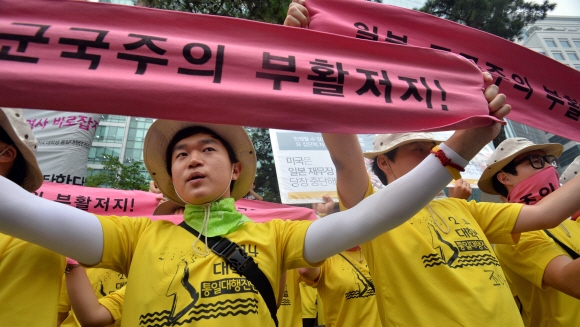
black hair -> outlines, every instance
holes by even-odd
[[[0,128],[0,141],[9,145],[13,145],[17,153],[17,155],[8,174],[5,177],[15,183],[22,186],[24,182],[26,175],[26,162],[23,156],[15,145],[15,143],[3,128]]]
[[[373,160],[372,169],[373,172],[385,186],[386,185],[388,184],[388,181],[385,173],[380,168],[378,164],[378,159],[380,155],[379,155]],[[391,162],[395,162],[395,157],[397,153],[398,149],[398,147],[384,154]]]
[[[503,171],[503,172],[508,173],[512,175],[517,176],[517,172],[516,167],[513,160],[505,166],[492,177],[492,186],[495,191],[501,195],[505,197],[507,197],[509,192],[508,191],[505,185],[500,182],[498,178],[498,174]]]
[[[191,126],[183,129],[176,133],[169,143],[169,144],[166,150],[166,170],[170,177],[172,175],[171,168],[173,151],[177,143],[184,139],[194,135],[202,133],[210,135],[213,138],[219,140],[223,144],[227,151],[229,159],[232,164],[239,162],[233,149],[229,143],[225,141],[222,137],[218,135],[210,129],[200,126]],[[230,186],[230,190],[233,189],[234,184],[235,180],[232,180]]]

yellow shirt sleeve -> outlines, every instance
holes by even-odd
[[[116,322],[121,319],[122,314],[122,310],[124,302],[125,292],[125,287],[122,288],[100,299],[99,298],[99,303],[105,307],[111,314],[111,315]]]
[[[543,286],[543,278],[546,267],[554,258],[563,255],[567,255],[566,252],[542,231],[526,232],[521,234],[520,240],[517,245],[498,245],[494,248],[501,263],[536,286],[544,290],[549,289]]]
[[[131,263],[134,252],[140,237],[143,232],[151,223],[150,218],[135,218],[112,216],[97,216],[101,223],[103,229],[104,239],[104,244],[103,255],[101,263],[97,265],[100,268],[107,268],[128,275],[129,268]]]
[[[490,243],[499,244],[514,244],[515,242],[511,234],[523,205],[510,203],[511,204],[483,202],[477,202],[473,200],[467,203],[468,208],[488,239]],[[466,202],[463,200],[455,199],[453,200]]]
[[[302,306],[302,317],[307,319],[310,318],[316,318],[318,313],[317,310],[316,300],[317,294],[317,290],[300,281],[300,291]]]

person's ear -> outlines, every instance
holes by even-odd
[[[240,162],[238,162],[233,164],[232,179],[233,180],[237,180],[239,177],[241,173],[242,169],[242,163]]]
[[[496,177],[498,181],[507,187],[508,186],[512,186],[512,188],[515,184],[513,182],[505,172],[501,171],[500,171]]]
[[[0,157],[0,162],[6,163],[11,162],[15,160],[18,154],[17,150],[16,150],[15,146],[10,146],[7,148],[5,148],[5,150]]]
[[[389,161],[390,161],[386,155],[382,154],[377,158],[377,164],[380,169],[387,175],[392,175],[392,172],[389,165],[390,164]]]

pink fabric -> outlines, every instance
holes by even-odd
[[[39,190],[34,194],[43,198],[73,206],[92,213],[102,215],[114,215],[148,217],[154,220],[164,219],[177,223],[183,221],[183,215],[155,216],[151,215],[158,205],[157,194],[141,191],[131,191],[101,188],[86,187],[48,182],[44,182]],[[316,214],[311,209],[284,205],[270,202],[241,199],[235,202],[238,210],[256,222],[265,222],[272,219],[295,220],[317,220]]]
[[[520,203],[528,205],[532,205],[537,203],[560,187],[558,173],[553,165],[543,169],[531,176],[516,184],[509,193],[507,199],[511,203]]]
[[[445,52],[380,43],[373,43],[337,35],[231,18],[89,2],[0,0],[0,106],[104,113],[297,130],[350,133],[363,133],[455,129],[486,125],[492,122],[482,93],[483,83],[478,68],[463,57]]]
[[[371,2],[352,0],[307,0],[307,7],[311,16],[310,29],[353,37],[373,39],[378,43],[403,42],[409,45],[424,47],[439,47],[474,60],[481,70],[489,71],[495,78],[495,82],[506,95],[513,109],[508,118],[580,142],[580,106],[576,100],[580,99],[578,84],[580,80],[580,72],[557,61],[511,42],[490,34],[443,19],[412,10]],[[421,65],[422,59],[413,57],[413,61]],[[390,60],[390,54],[386,57]]]

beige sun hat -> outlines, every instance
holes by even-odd
[[[156,120],[149,129],[145,138],[144,145],[144,162],[146,167],[152,178],[165,196],[174,202],[181,205],[186,205],[183,201],[176,193],[171,178],[167,172],[166,161],[166,152],[170,142],[178,132],[188,127],[193,127],[197,126],[209,129],[229,143],[242,165],[242,170],[231,191],[231,197],[237,200],[247,194],[253,184],[256,173],[257,161],[254,147],[245,129],[240,126],[223,125],[180,121],[162,120]]]
[[[552,155],[559,157],[562,153],[564,149],[562,145],[557,143],[535,144],[527,139],[525,138],[508,138],[498,145],[498,146],[487,161],[487,167],[483,172],[478,182],[479,189],[490,194],[500,194],[493,189],[492,180],[494,175],[501,170],[516,157],[524,153],[537,150],[541,150],[545,152],[546,155]]]
[[[573,178],[579,173],[580,173],[580,156],[577,156],[574,160],[566,169],[561,176],[559,180],[561,184],[564,184],[569,181]]]
[[[25,161],[25,167],[26,171],[24,180],[21,187],[30,192],[34,192],[42,185],[44,178],[38,165],[35,155],[37,148],[38,142],[33,133],[29,125],[23,117],[22,109],[2,108],[0,111],[0,127],[4,129],[18,150],[22,155]]]
[[[157,206],[153,213],[154,216],[161,215],[172,215],[177,209],[184,208],[184,205],[180,204],[177,203],[171,200],[169,200],[162,203]]]
[[[379,155],[386,153],[398,147],[409,143],[418,142],[436,142],[434,143],[439,144],[444,141],[436,139],[434,135],[430,133],[397,133],[393,134],[380,134],[376,136],[373,142],[374,151],[369,151],[364,153],[363,156],[369,159],[373,159]]]

